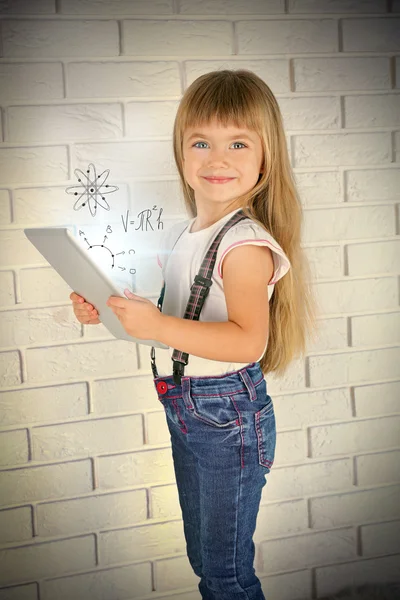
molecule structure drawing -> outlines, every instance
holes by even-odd
[[[125,256],[126,252],[122,251],[115,254],[106,244],[107,239],[108,241],[108,237],[105,233],[101,243],[96,244],[90,243],[83,230],[79,230],[79,236],[83,238],[87,245],[87,250],[100,249],[104,249],[108,253],[107,256],[109,257],[110,261],[109,265],[112,270],[116,266],[122,271],[127,271],[126,267],[118,265],[116,265],[116,257],[121,256]],[[106,233],[112,233],[111,225],[108,225],[107,228]],[[129,270],[130,274],[135,274],[137,269],[130,268]],[[128,255],[135,254],[135,250],[129,248]],[[103,261],[101,258],[101,262],[103,265]]]
[[[101,174],[97,175],[95,166],[91,162],[85,174],[81,169],[75,169],[74,172],[80,185],[70,186],[66,189],[66,193],[73,195],[77,197],[73,207],[77,211],[88,205],[92,218],[96,216],[98,205],[105,210],[109,211],[110,207],[105,197],[105,195],[115,192],[119,189],[117,186],[106,184],[110,171],[109,169],[104,170]]]

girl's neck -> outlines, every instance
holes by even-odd
[[[194,220],[191,227],[191,233],[197,232],[210,227],[222,219],[227,215],[235,211],[240,209],[240,206],[235,208],[231,208],[223,212],[218,215],[211,216],[205,215],[197,215]]]

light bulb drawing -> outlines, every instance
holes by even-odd
[[[111,170],[107,169],[97,176],[96,172],[96,168],[91,162],[85,173],[79,169],[75,169],[74,172],[80,185],[70,186],[66,189],[66,193],[73,195],[78,197],[73,207],[75,211],[79,210],[87,205],[92,216],[95,217],[97,210],[97,206],[109,211],[110,207],[104,195],[115,192],[119,189],[117,186],[106,184],[110,171]]]

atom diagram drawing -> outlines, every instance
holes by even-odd
[[[109,212],[110,206],[104,196],[119,190],[117,186],[106,184],[110,171],[108,168],[100,174],[96,176],[96,168],[91,162],[85,174],[81,169],[75,169],[74,172],[80,184],[66,188],[66,193],[71,194],[78,197],[73,207],[76,211],[88,205],[92,217],[95,217],[98,205]]]

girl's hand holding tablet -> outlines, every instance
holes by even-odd
[[[107,301],[107,306],[109,306],[117,316],[125,330],[128,334],[138,339],[158,339],[163,315],[153,302],[147,299],[132,293],[126,288],[124,292],[128,299],[115,296],[111,296]]]
[[[92,305],[86,302],[84,298],[74,292],[70,293],[70,298],[73,303],[73,309],[76,317],[80,323],[85,324],[99,324],[100,322],[96,308]]]

